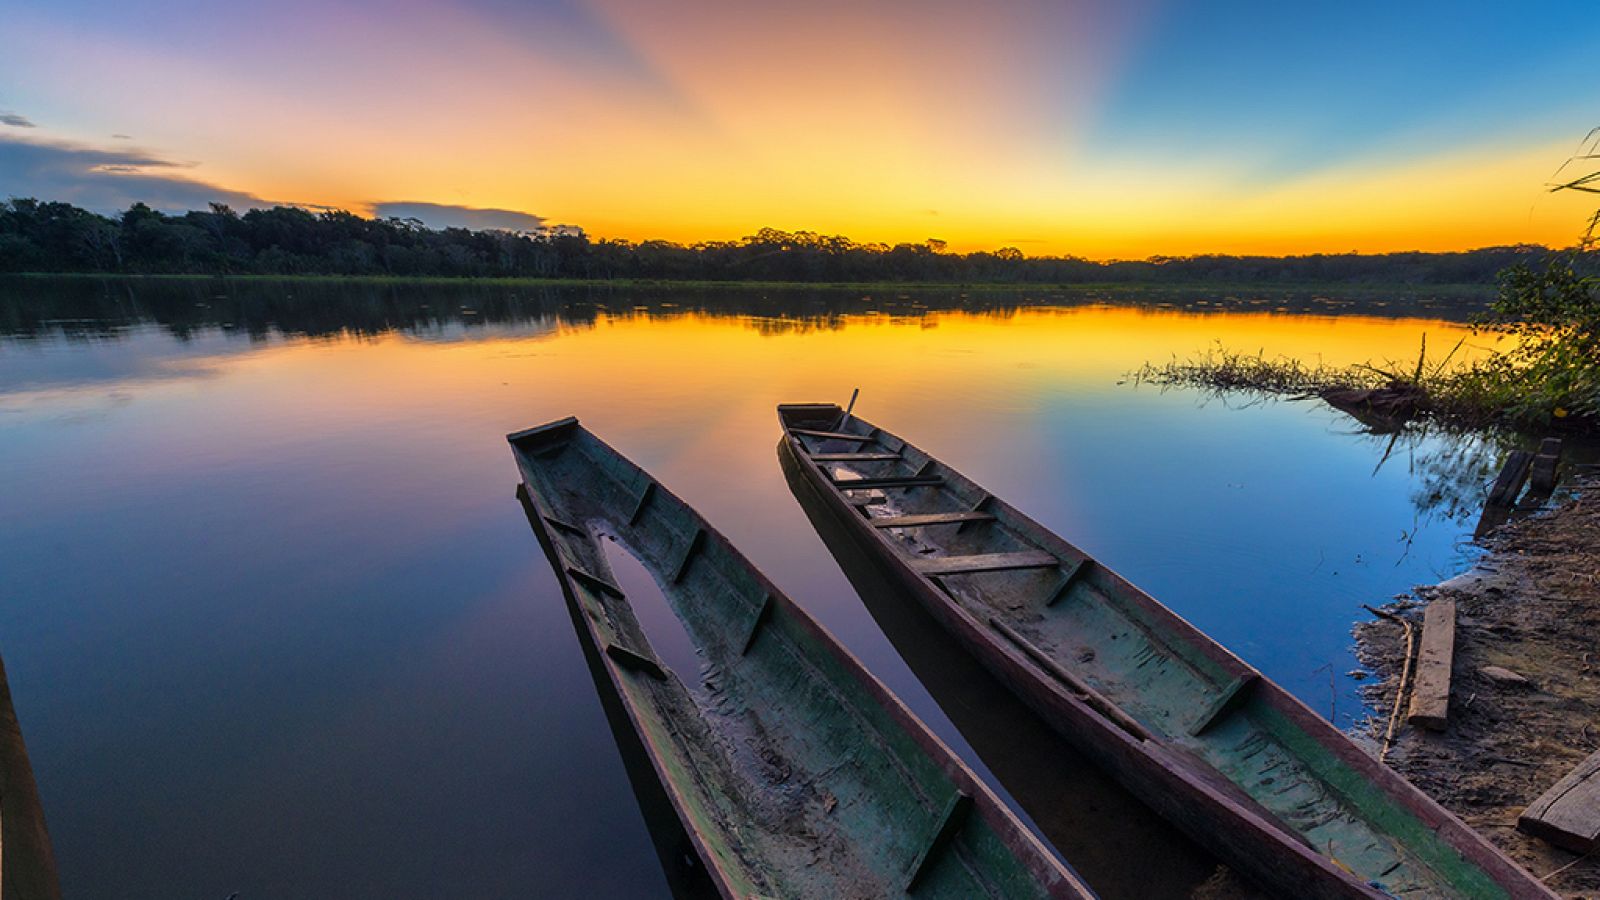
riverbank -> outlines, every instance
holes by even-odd
[[[863,281],[729,280],[640,278],[500,277],[456,276],[214,274],[194,273],[26,272],[0,274],[0,280],[125,280],[139,282],[240,282],[372,285],[471,285],[517,287],[580,287],[621,289],[650,288],[770,290],[929,291],[983,293],[1091,292],[1109,294],[1214,294],[1253,293],[1269,295],[1323,294],[1354,299],[1373,298],[1443,297],[1486,302],[1495,295],[1495,285],[1471,282],[1451,283],[1302,281],[1120,280],[1051,282],[1045,281],[979,281],[973,282],[873,280]]]
[[[1388,763],[1556,890],[1568,897],[1594,897],[1600,890],[1600,852],[1581,857],[1515,830],[1517,816],[1528,805],[1600,745],[1600,594],[1600,478],[1592,474],[1579,485],[1576,496],[1555,509],[1502,528],[1486,541],[1490,554],[1470,573],[1397,599],[1387,610],[1420,622],[1423,605],[1437,598],[1455,599],[1458,608],[1449,725],[1443,734],[1403,727],[1388,754]],[[1364,689],[1369,702],[1386,713],[1391,708],[1403,659],[1402,627],[1378,618],[1355,628],[1357,656],[1376,679]],[[1522,683],[1487,667],[1506,669],[1527,680]],[[1373,741],[1380,741],[1384,723],[1377,722]]]

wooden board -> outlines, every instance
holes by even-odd
[[[1431,602],[1426,608],[1415,682],[1408,718],[1410,724],[1438,731],[1444,730],[1448,724],[1448,710],[1454,643],[1456,605],[1453,600],[1443,599]]]
[[[866,443],[874,441],[874,437],[862,435],[838,432],[808,429],[792,429],[792,433],[807,436],[826,439]]]
[[[1525,450],[1513,450],[1490,490],[1487,502],[1491,505],[1503,506],[1513,504],[1527,479],[1533,458],[1533,454]]]
[[[880,478],[866,478],[850,480],[835,480],[834,482],[842,491],[896,489],[940,486],[944,480],[936,476],[921,477],[913,476],[893,476]]]
[[[1586,759],[1548,790],[1523,812],[1518,821],[1518,829],[1577,853],[1588,853],[1600,845],[1600,750]]]
[[[1557,481],[1557,472],[1562,452],[1562,441],[1558,438],[1545,438],[1538,453],[1534,458],[1530,468],[1529,488],[1532,493],[1547,495],[1553,492]]]
[[[1051,553],[1036,550],[1030,551],[922,558],[913,561],[914,567],[924,575],[941,575],[1047,567],[1060,565],[1060,560]]]
[[[867,520],[874,528],[902,528],[951,523],[990,521],[994,519],[993,514],[973,511],[959,511],[944,513],[913,514],[877,517]]]
[[[816,462],[856,462],[893,461],[901,459],[901,454],[890,452],[840,452],[836,453],[820,453],[810,454],[810,458]]]

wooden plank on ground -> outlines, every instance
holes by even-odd
[[[1052,567],[1060,565],[1061,561],[1054,555],[1044,551],[1033,550],[1017,552],[922,558],[913,560],[913,566],[921,573],[930,576]]]
[[[1596,751],[1542,795],[1520,815],[1518,829],[1576,853],[1589,853],[1600,845],[1600,751]]]
[[[1444,730],[1448,723],[1448,711],[1455,630],[1456,605],[1454,600],[1440,599],[1429,603],[1425,612],[1414,686],[1408,717],[1409,724],[1437,731]]]

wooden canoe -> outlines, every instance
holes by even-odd
[[[0,898],[36,898],[40,900],[59,900],[61,895],[53,854],[37,789],[18,720],[13,706],[4,667],[0,662]]]
[[[621,704],[710,880],[724,897],[1048,897],[1081,898],[1094,896],[911,712],[810,617],[765,578],[693,509],[571,418],[509,436],[538,538],[554,568],[586,648],[604,665],[611,691]],[[659,656],[605,556],[604,540],[614,541],[650,574],[693,647],[700,671],[676,672]]]
[[[1110,569],[925,452],[831,404],[780,405],[781,446],[838,520],[900,590],[918,602],[974,656],[1084,753],[1096,760],[1142,799],[1240,872],[1289,897],[1554,897],[1550,891],[1474,832],[1273,682]]]

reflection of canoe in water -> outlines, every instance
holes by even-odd
[[[1093,896],[893,695],[689,507],[571,418],[510,436],[538,533],[587,643],[598,657],[707,873],[720,892],[729,897],[885,897],[907,892],[936,897],[1084,897]],[[602,544],[609,537],[649,573],[694,649],[700,672],[675,673],[647,639],[641,608],[624,596]]]
[[[784,449],[848,531],[904,592],[913,596],[976,657],[1084,752],[1098,760],[1140,797],[1238,870],[1289,896],[1550,897],[1550,892],[1476,834],[1279,687],[1150,597],[1067,542],[927,454],[831,404],[779,406]]]
[[[0,897],[58,900],[61,896],[52,852],[38,795],[19,724],[14,711],[4,669],[0,663]]]

